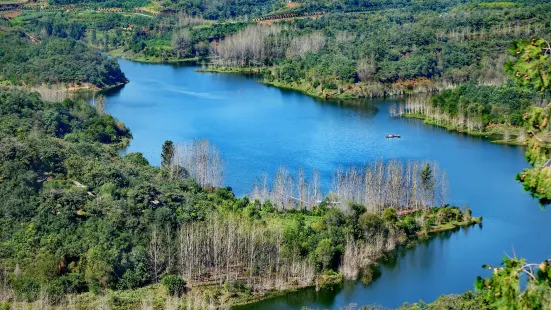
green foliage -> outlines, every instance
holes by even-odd
[[[476,289],[482,294],[491,308],[500,309],[544,309],[551,307],[551,302],[548,297],[551,292],[551,279],[547,260],[539,265],[534,264],[530,265],[525,263],[524,259],[510,258],[505,258],[501,267],[482,266],[493,270],[492,275],[486,279],[479,277],[475,284]],[[524,276],[527,280],[527,284],[521,286],[521,281]]]
[[[551,45],[545,40],[541,38],[534,38],[530,41],[523,40],[515,41],[509,52],[513,57],[507,63],[505,67],[506,71],[512,79],[522,86],[533,89],[538,92],[543,93],[548,92],[551,82],[551,63],[550,59],[551,53]]]
[[[109,86],[126,82],[126,79],[115,60],[109,59],[88,48],[83,44],[72,38],[49,37],[38,43],[33,43],[25,37],[25,32],[15,31],[0,32],[0,79],[15,85],[31,85],[65,83],[89,83],[99,87]],[[56,124],[64,119],[55,119],[50,116],[48,121]]]
[[[175,296],[180,296],[185,292],[186,288],[186,281],[182,278],[178,276],[170,275],[166,275],[168,276],[163,277],[161,281],[168,291],[170,295]]]
[[[315,250],[315,254],[317,262],[321,264],[323,269],[329,267],[335,251],[331,239],[324,239],[320,240]]]
[[[360,229],[368,236],[372,236],[384,228],[385,221],[390,222],[394,222],[395,218],[389,215],[384,220],[380,216],[375,213],[371,212],[364,212],[359,218],[358,224]]]
[[[166,167],[171,164],[174,154],[174,150],[175,150],[173,142],[169,140],[168,140],[163,143],[161,157],[161,167],[167,168]]]
[[[525,113],[530,111],[535,95],[533,92],[528,92],[515,86],[510,84],[506,84],[498,86],[479,86],[472,83],[466,83],[453,90],[446,90],[439,94],[434,95],[431,100],[432,106],[437,108],[442,112],[456,119],[461,116],[481,119],[484,126],[491,124],[503,124],[515,126],[524,126],[525,122],[523,118]]]
[[[424,168],[421,171],[421,183],[425,191],[430,191],[434,186],[434,178],[432,170],[430,164],[426,164]]]
[[[483,310],[492,309],[488,304],[484,298],[482,294],[474,292],[468,291],[462,294],[456,295],[444,295],[439,297],[433,302],[429,304],[422,302],[411,304],[405,304],[398,308],[398,310],[439,310],[443,309],[466,310]]]
[[[193,180],[169,175],[163,168],[150,166],[140,153],[131,153],[121,157],[117,151],[131,136],[129,130],[110,116],[101,114],[84,102],[68,100],[58,103],[43,102],[38,95],[19,91],[0,89],[0,198],[0,264],[18,272],[9,282],[20,299],[32,301],[44,294],[55,302],[64,294],[86,292],[99,294],[116,289],[134,289],[153,283],[163,274],[162,283],[172,295],[182,295],[186,285],[183,279],[176,275],[176,266],[168,264],[169,251],[176,251],[176,246],[164,246],[179,239],[176,231],[193,221],[201,225],[222,224],[230,218],[244,236],[249,236],[247,229],[251,229],[251,236],[264,236],[263,242],[277,247],[283,261],[304,261],[316,266],[318,272],[336,270],[341,262],[347,240],[366,241],[379,234],[385,237],[391,234],[414,237],[420,232],[419,219],[440,216],[443,223],[463,216],[457,209],[442,211],[437,209],[419,210],[406,216],[398,216],[396,209],[386,209],[382,215],[367,212],[364,206],[352,203],[346,213],[325,202],[309,211],[304,209],[280,212],[268,202],[251,201],[247,198],[236,198],[229,188],[203,190]],[[333,283],[342,279],[341,275],[328,272],[324,281]],[[253,264],[243,275],[258,276],[260,269]],[[250,288],[235,288],[237,294],[249,294]]]
[[[40,282],[36,278],[29,276],[17,276],[11,280],[11,284],[16,293],[18,299],[26,301],[32,301],[36,300],[39,296],[40,292]]]
[[[393,223],[397,221],[398,218],[396,209],[392,208],[387,208],[386,210],[385,208],[383,215],[383,219],[387,222]]]
[[[149,163],[142,153],[138,152],[133,152],[129,153],[124,156],[124,160],[129,162],[137,166],[149,166]]]

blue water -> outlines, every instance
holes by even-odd
[[[476,216],[484,216],[483,225],[440,235],[429,242],[398,253],[397,259],[381,267],[382,276],[368,286],[355,282],[346,282],[342,289],[316,293],[312,290],[302,291],[257,304],[248,308],[263,309],[299,309],[304,305],[314,308],[339,309],[351,303],[359,305],[378,304],[389,307],[420,300],[431,301],[441,294],[460,293],[472,288],[477,275],[487,275],[480,265],[500,263],[505,254],[522,256],[537,263],[551,254],[551,238],[548,228],[551,223],[551,213],[542,209],[515,180],[515,174],[527,166],[523,148],[493,144],[483,139],[450,132],[424,124],[417,120],[391,119],[387,107],[393,100],[334,102],[320,101],[299,93],[281,90],[258,83],[254,77],[195,72],[195,67],[135,63],[121,60],[120,65],[131,83],[107,95],[107,111],[125,123],[135,135],[127,151],[142,152],[152,165],[159,165],[162,142],[168,139],[178,142],[206,137],[220,149],[225,163],[225,184],[232,187],[237,195],[245,195],[250,192],[254,180],[265,172],[273,175],[281,164],[292,170],[302,167],[308,172],[315,168],[320,170],[325,188],[329,188],[332,171],[339,165],[361,164],[379,159],[424,160],[436,161],[447,173],[450,185],[450,201],[457,205],[468,205]],[[400,134],[402,139],[386,139],[385,135],[391,133]]]

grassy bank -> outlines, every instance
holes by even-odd
[[[433,120],[422,114],[410,113],[401,114],[401,117],[417,119],[423,120],[425,124],[443,128],[449,131],[461,133],[473,136],[487,138],[493,143],[511,145],[522,146],[526,145],[524,141],[518,139],[523,133],[523,128],[519,127],[501,124],[497,125],[486,126],[483,131],[475,130],[469,130],[464,128],[460,128],[450,123]],[[503,138],[507,135],[511,136],[508,140]],[[514,139],[510,138],[514,136]]]

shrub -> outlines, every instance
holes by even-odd
[[[330,82],[324,85],[324,89],[327,89],[334,90],[338,89],[338,85],[334,82]]]
[[[163,277],[161,282],[167,289],[170,295],[175,296],[180,296],[184,293],[185,293],[186,286],[186,282],[182,277],[173,275],[168,275],[164,277]]]
[[[396,222],[398,218],[396,209],[392,208],[389,208],[385,210],[383,214],[383,218],[385,222],[394,223]]]
[[[359,226],[363,232],[364,232],[368,235],[371,236],[378,232],[379,230],[383,228],[384,224],[383,220],[376,214],[371,212],[365,212],[360,216],[359,221]]]
[[[12,286],[15,291],[16,295],[19,300],[29,301],[33,301],[37,299],[39,295],[40,289],[40,283],[33,277],[22,276],[12,278]]]

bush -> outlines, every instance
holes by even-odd
[[[384,227],[384,223],[382,219],[376,214],[371,212],[365,212],[360,216],[359,221],[359,228],[369,236],[373,235],[379,231]]]
[[[186,282],[182,277],[173,275],[168,275],[164,277],[163,277],[161,282],[167,289],[170,295],[175,296],[180,296],[185,293],[186,286]]]
[[[329,82],[331,83],[328,83],[324,85],[324,89],[334,90],[338,89],[338,85],[334,82]]]
[[[383,214],[383,220],[386,222],[390,223],[394,223],[396,222],[398,218],[396,209],[392,208],[389,208],[385,210]]]
[[[33,301],[37,299],[39,295],[40,291],[40,284],[37,279],[31,277],[23,276],[13,277],[12,281],[12,286],[15,291],[18,300]]]

